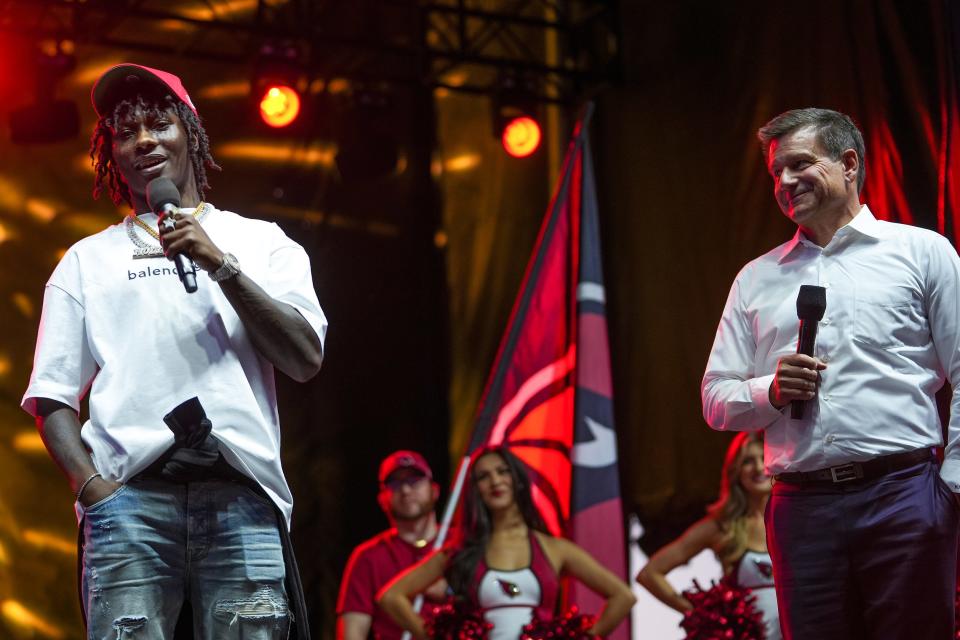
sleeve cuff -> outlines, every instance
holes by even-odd
[[[49,383],[42,385],[31,385],[26,392],[21,402],[21,408],[35,418],[38,417],[37,404],[37,399],[42,398],[53,400],[64,404],[71,407],[75,412],[80,413],[80,404],[79,399],[70,389],[63,385]]]
[[[778,408],[771,404],[769,396],[769,390],[774,378],[773,374],[763,376],[751,379],[748,382],[753,405],[759,417],[764,418],[769,418],[771,421],[781,416],[783,410]]]
[[[281,300],[292,307],[304,318],[314,331],[318,338],[322,348],[325,344],[325,338],[327,326],[327,322],[321,311],[319,314],[310,309],[305,307],[297,302],[285,301]]]

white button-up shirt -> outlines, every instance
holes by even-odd
[[[942,235],[920,228],[877,220],[866,206],[821,249],[799,232],[788,242],[747,264],[736,277],[728,297],[702,383],[703,415],[711,427],[720,430],[765,430],[765,460],[768,473],[813,470],[944,443],[934,395],[947,378],[955,388],[960,378],[960,257]],[[780,357],[796,352],[799,324],[795,302],[801,284],[824,286],[827,300],[825,313],[819,324],[814,355],[826,363],[817,395],[808,405],[803,419],[793,421],[788,407],[782,410],[771,405],[768,392]],[[954,491],[960,491],[960,393],[953,396],[945,459],[941,474]]]

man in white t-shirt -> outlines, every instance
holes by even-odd
[[[35,417],[45,445],[70,482],[82,535],[81,597],[90,637],[171,637],[184,602],[191,604],[196,638],[286,638],[292,629],[300,639],[309,637],[287,534],[293,500],[281,469],[274,368],[302,382],[319,371],[327,323],[315,294],[307,253],[273,224],[222,211],[201,200],[208,187],[206,169],[217,168],[197,112],[179,78],[166,72],[129,63],[108,69],[95,84],[91,96],[98,117],[91,150],[96,172],[94,196],[107,189],[116,204],[127,203],[135,211],[120,223],[78,242],[66,252],[47,284],[33,372],[22,406]],[[147,203],[148,184],[159,177],[171,180],[180,194],[180,208],[172,213],[173,229],[165,229]],[[197,291],[186,293],[168,256],[186,255],[197,266]],[[89,392],[89,420],[80,425],[80,402]]]

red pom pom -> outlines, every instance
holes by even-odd
[[[713,583],[710,589],[704,591],[695,579],[693,583],[693,589],[683,592],[683,596],[692,603],[694,608],[686,613],[680,625],[686,632],[686,640],[765,640],[766,635],[761,613],[755,607],[754,598],[749,589],[738,587],[728,580],[724,579],[717,583]]]
[[[433,615],[426,621],[426,633],[435,640],[486,640],[489,632],[493,625],[485,620],[478,611],[464,604],[454,602],[433,606]]]
[[[544,620],[535,614],[533,620],[523,628],[519,640],[590,640],[596,637],[586,633],[596,624],[596,616],[580,613],[575,605],[570,607],[566,613],[551,620]]]

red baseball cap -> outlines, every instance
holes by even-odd
[[[414,451],[406,450],[399,450],[389,455],[381,462],[379,473],[379,481],[381,485],[385,484],[387,479],[395,472],[402,469],[412,469],[420,472],[429,479],[432,479],[432,472],[428,464],[421,454]]]
[[[143,82],[164,87],[185,104],[198,116],[198,113],[179,77],[164,71],[131,63],[123,63],[112,67],[103,73],[94,84],[91,93],[91,98],[95,111],[99,117],[105,116],[132,84]]]

